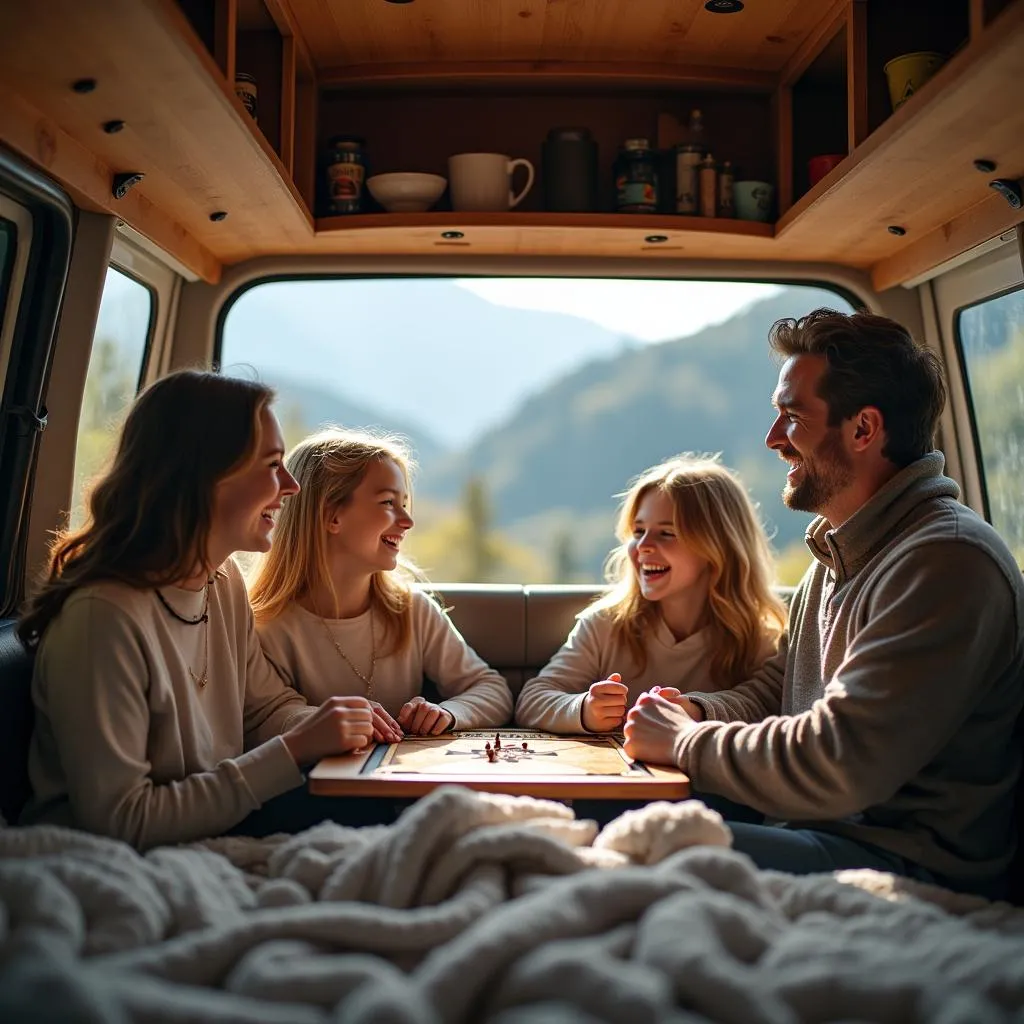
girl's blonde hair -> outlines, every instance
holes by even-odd
[[[400,470],[411,498],[412,459],[403,439],[395,435],[329,427],[302,440],[286,457],[286,466],[302,487],[298,494],[288,497],[278,515],[272,549],[257,562],[249,588],[250,598],[257,622],[268,622],[280,614],[287,605],[323,583],[334,593],[326,552],[326,524],[337,509],[347,503],[375,461],[392,461]],[[393,652],[402,649],[411,638],[411,583],[419,577],[411,563],[400,556],[398,570],[374,572],[371,581],[371,607],[385,623],[385,638],[390,638]],[[334,609],[323,609],[321,613],[332,614]]]
[[[218,482],[251,464],[261,448],[261,412],[272,403],[274,392],[267,386],[206,371],[181,370],[157,380],[137,396],[124,423],[112,463],[90,491],[87,522],[79,529],[60,532],[52,545],[47,580],[30,601],[17,630],[25,645],[35,647],[74,590],[104,580],[115,580],[139,589],[173,584],[201,570],[214,571],[207,548],[212,525],[215,492]]]
[[[709,563],[708,626],[712,634],[710,665],[711,677],[718,685],[731,686],[748,677],[760,664],[766,638],[777,644],[786,624],[786,608],[772,590],[773,562],[770,548],[752,501],[737,477],[714,456],[683,453],[649,469],[637,477],[623,497],[615,532],[621,544],[609,555],[605,575],[614,588],[594,604],[611,612],[614,636],[625,643],[643,670],[647,663],[643,636],[655,627],[660,609],[643,596],[628,552],[638,508],[646,493],[657,488],[672,501],[674,530],[682,543]]]

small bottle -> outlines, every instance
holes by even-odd
[[[714,218],[717,210],[717,171],[713,156],[709,152],[701,162],[699,176],[699,198],[700,216]]]
[[[683,136],[683,140],[676,147],[676,212],[685,215],[694,215],[698,214],[699,172],[700,164],[707,145],[701,111],[695,108],[691,111],[688,124]]]
[[[719,174],[718,189],[718,217],[733,218],[735,214],[733,194],[733,185],[734,175],[731,161],[726,160],[723,164]]]

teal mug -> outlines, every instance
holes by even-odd
[[[774,187],[769,183],[761,181],[738,181],[733,184],[733,196],[736,218],[749,221],[770,222],[772,218]]]

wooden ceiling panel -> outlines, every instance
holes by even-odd
[[[741,13],[715,16],[704,9],[704,0],[649,0],[617,4],[604,0],[416,0],[398,5],[381,0],[286,0],[320,70],[379,63],[511,61],[560,61],[686,63],[764,71],[780,71],[818,21],[827,15],[834,4],[816,0],[749,0]]]

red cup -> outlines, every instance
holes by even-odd
[[[808,163],[809,182],[812,187],[845,159],[845,154],[828,154],[813,156]]]

